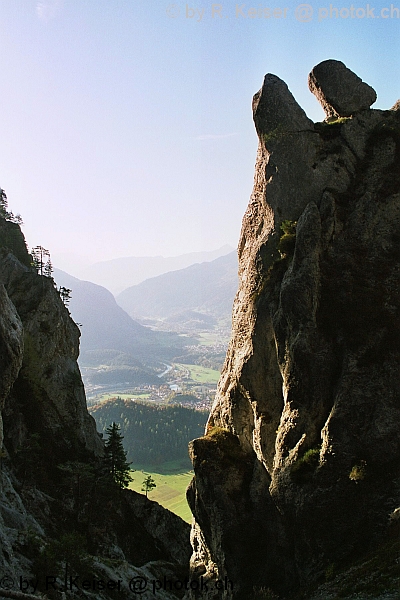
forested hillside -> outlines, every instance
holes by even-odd
[[[193,439],[202,435],[208,415],[208,411],[200,411],[175,405],[170,406],[155,405],[118,398],[109,400],[91,408],[90,412],[95,419],[99,432],[104,433],[106,428],[113,422],[119,423],[124,440],[124,445],[129,460],[135,464],[148,465],[156,465],[173,460],[186,461],[189,469],[191,465],[188,455],[188,443]]]

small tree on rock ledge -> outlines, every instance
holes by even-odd
[[[14,215],[12,211],[8,211],[8,203],[7,196],[4,189],[0,188],[0,216],[4,218],[5,220],[10,221],[19,225],[23,225],[23,221],[20,214]]]
[[[72,290],[62,286],[58,289],[58,291],[63,302],[66,307],[68,305],[71,298],[71,296]]]
[[[52,276],[53,269],[50,257],[50,252],[42,246],[37,246],[31,249],[31,253],[33,260],[33,265],[36,269],[38,274],[48,277]]]

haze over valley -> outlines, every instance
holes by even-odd
[[[105,261],[97,262],[82,269],[73,269],[79,279],[91,281],[107,288],[115,295],[132,286],[139,284],[143,281],[171,271],[183,269],[193,264],[212,261],[233,251],[232,247],[227,244],[213,251],[192,252],[190,253],[167,257],[161,256],[135,256],[119,258],[115,258]]]
[[[56,268],[53,275],[57,284],[71,290],[68,308],[81,330],[80,354],[79,361],[85,385],[89,406],[107,398],[120,396],[154,402],[176,402],[203,410],[210,408],[229,338],[232,305],[237,286],[237,256],[235,251],[223,254],[229,248],[223,248],[218,251],[201,254],[213,260],[197,262],[178,270],[166,272],[129,287],[116,297],[103,286],[76,278]],[[140,258],[127,260],[126,281],[141,277],[131,267],[140,263]],[[195,254],[175,258],[175,262],[185,264],[200,257]],[[172,263],[165,261],[165,269]]]

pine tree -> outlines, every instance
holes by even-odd
[[[44,268],[44,275],[47,277],[52,277],[53,270],[53,266],[51,261],[50,256],[49,256],[48,260],[45,265]]]
[[[4,218],[5,220],[22,225],[23,221],[20,214],[14,215],[12,211],[8,211],[8,203],[7,196],[4,189],[0,188],[0,216]]]
[[[147,497],[149,492],[151,492],[156,486],[156,484],[154,480],[151,476],[152,475],[148,475],[142,484],[142,491],[144,491]]]
[[[7,196],[5,192],[1,187],[0,190],[0,216],[1,216],[6,219],[9,218],[10,213],[8,211],[8,205]]]
[[[63,302],[66,307],[68,305],[71,298],[71,296],[72,290],[61,286],[58,291]]]
[[[107,468],[115,482],[121,489],[127,487],[132,480],[130,473],[130,462],[127,461],[126,454],[122,443],[123,437],[120,433],[120,427],[114,422],[106,430],[106,434],[108,435],[108,439],[105,444],[105,461]]]
[[[39,246],[32,248],[31,253],[33,260],[33,264],[37,271],[39,275],[44,275],[50,278],[53,270],[50,257],[50,252],[42,246]]]

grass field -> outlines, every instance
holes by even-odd
[[[176,514],[189,523],[191,522],[191,512],[186,501],[186,489],[190,482],[193,476],[193,472],[179,472],[179,465],[175,462],[166,463],[158,469],[166,472],[160,473],[153,473],[152,468],[146,469],[144,466],[132,467],[136,470],[131,474],[134,480],[129,487],[136,492],[143,493],[141,490],[143,482],[147,475],[150,473],[157,486],[147,495],[150,499],[155,501]]]
[[[221,329],[217,331],[202,332],[198,334],[198,344],[206,346],[213,346],[222,343],[228,345],[230,337],[231,324],[230,320],[221,320],[218,324],[219,328],[223,328],[224,332],[221,337]]]
[[[209,383],[214,384],[218,383],[220,377],[220,373],[219,371],[197,365],[187,364],[177,365],[178,367],[189,370],[190,374],[190,379],[197,383]]]
[[[115,392],[111,393],[107,393],[103,394],[96,399],[100,402],[113,398],[119,397],[123,399],[132,399],[130,398],[139,399],[145,399],[150,397],[150,394],[146,393],[137,394],[131,393],[130,394],[124,393]]]
[[[218,334],[214,332],[201,332],[198,337],[199,337],[198,343],[201,345],[206,346],[214,346],[218,341]]]

